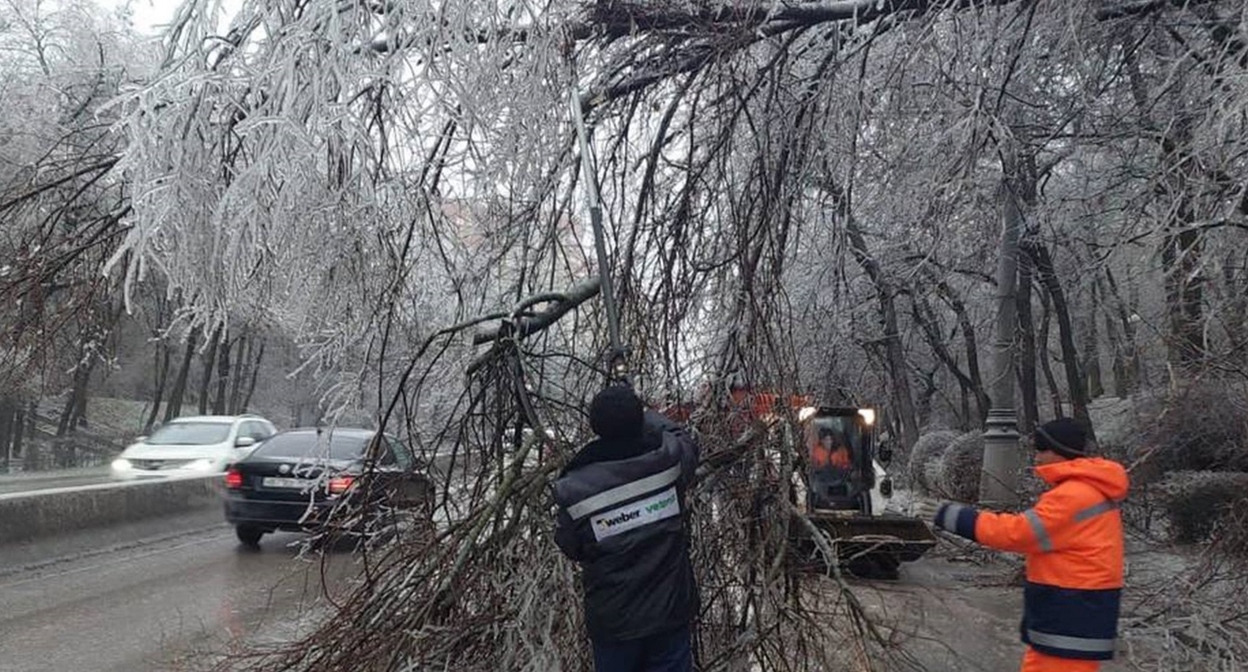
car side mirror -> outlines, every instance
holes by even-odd
[[[250,447],[256,444],[255,438],[250,436],[242,436],[237,438],[235,442],[235,446],[240,448]]]

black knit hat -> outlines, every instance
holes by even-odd
[[[621,439],[636,438],[642,435],[644,416],[643,404],[630,387],[625,385],[613,385],[604,389],[595,396],[590,404],[589,417],[591,427],[596,434],[605,439]]]
[[[1066,458],[1075,458],[1088,456],[1086,443],[1087,439],[1085,430],[1078,422],[1070,418],[1059,418],[1038,427],[1035,433],[1035,447],[1036,451],[1050,450]]]

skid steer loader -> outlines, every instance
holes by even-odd
[[[807,406],[799,409],[798,416],[802,426],[804,447],[796,488],[796,507],[817,528],[826,534],[838,562],[853,574],[869,578],[897,578],[900,564],[918,559],[936,544],[936,538],[926,522],[888,509],[893,493],[893,482],[886,468],[891,459],[891,448],[879,443],[875,409]],[[793,526],[798,560],[806,568],[826,572],[825,555],[807,526]]]
[[[880,441],[875,408],[818,406],[811,395],[782,396],[769,391],[738,387],[732,389],[731,414],[741,431],[746,425],[760,420],[768,429],[766,440],[773,474],[779,475],[785,432],[778,406],[787,405],[797,416],[801,432],[791,491],[791,505],[812,524],[790,525],[792,558],[802,570],[828,572],[828,545],[837,563],[851,573],[866,578],[897,578],[901,563],[916,560],[936,545],[936,537],[927,523],[889,507],[894,494],[893,480],[886,469],[892,458],[891,447]],[[818,541],[810,526],[822,531]]]

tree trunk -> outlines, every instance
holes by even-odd
[[[203,372],[199,388],[199,395],[197,401],[199,415],[207,414],[210,399],[209,392],[217,355],[221,342],[223,325],[219,324],[214,330],[204,359]]]
[[[1158,195],[1170,199],[1161,255],[1164,277],[1169,333],[1167,344],[1167,361],[1177,375],[1187,376],[1196,371],[1205,359],[1206,345],[1203,320],[1203,292],[1204,280],[1201,270],[1202,243],[1200,230],[1192,227],[1196,217],[1193,210],[1190,175],[1200,168],[1191,152],[1193,117],[1187,113],[1181,113],[1168,128],[1161,142],[1162,179],[1157,188]]]
[[[79,352],[79,361],[74,373],[73,383],[58,425],[56,437],[60,438],[74,432],[82,422],[85,416],[89,382],[95,363],[99,360],[84,347]]]
[[[246,413],[257,384],[258,376],[263,358],[266,344],[264,338],[261,341],[251,368],[250,380],[244,397],[238,410],[239,413]]]
[[[56,439],[62,437],[68,432],[70,426],[72,413],[76,407],[76,394],[80,381],[81,361],[79,367],[75,370],[70,392],[66,398],[58,419],[55,435]]]
[[[895,304],[896,291],[875,258],[870,253],[865,240],[851,213],[845,212],[845,226],[854,255],[874,285],[884,332],[883,338],[886,352],[885,360],[896,402],[896,413],[901,425],[901,444],[903,450],[909,450],[917,441],[919,433],[915,408],[909,380],[909,367],[906,359],[899,328]]]
[[[1042,349],[1039,362],[1044,374],[1049,393],[1053,417],[1058,418],[1064,417],[1061,389],[1057,382],[1051,366],[1049,354],[1049,346],[1052,309],[1049,297],[1043,291],[1040,295],[1043,312],[1039,339]]]
[[[21,452],[21,466],[27,471],[34,471],[39,470],[39,443],[35,443],[35,426],[39,419],[39,405],[32,400],[26,414],[26,447]]]
[[[1122,297],[1113,272],[1107,268],[1105,272],[1105,279],[1114,301],[1117,317],[1122,330],[1125,366],[1124,382],[1125,390],[1128,395],[1136,391],[1144,380],[1139,351],[1136,338],[1134,314],[1128,308],[1126,300]]]
[[[1096,399],[1104,394],[1103,378],[1099,355],[1099,338],[1097,322],[1097,316],[1100,311],[1100,300],[1095,281],[1089,288],[1090,304],[1090,309],[1082,321],[1085,327],[1082,331],[1083,337],[1083,369],[1086,375],[1086,385],[1088,400]]]
[[[1074,335],[1068,306],[1062,286],[1057,276],[1050,254],[1044,245],[1037,243],[1028,247],[1028,251],[1036,265],[1041,280],[1052,302],[1053,311],[1057,318],[1059,330],[1059,339],[1074,418],[1082,423],[1087,431],[1089,440],[1095,442],[1095,429],[1092,424],[1087,407],[1088,399],[1079,365],[1079,356],[1074,340]]]
[[[937,286],[940,295],[956,316],[963,338],[967,360],[967,375],[970,379],[978,410],[978,417],[971,426],[982,428],[987,418],[991,403],[983,382],[978,355],[979,349],[975,329],[964,303],[959,295],[945,282],[941,281]]]
[[[1227,255],[1222,264],[1225,293],[1229,298],[1222,312],[1224,316],[1222,321],[1223,331],[1227,339],[1229,352],[1242,358],[1248,354],[1248,285],[1245,281],[1248,277],[1248,255],[1241,249]]]
[[[33,403],[25,408],[19,399],[15,406],[11,434],[11,454],[15,460],[23,456],[23,446],[28,430],[32,433],[35,419]]]
[[[27,410],[27,421],[25,429],[26,446],[22,451],[23,466],[26,471],[33,471],[38,469],[40,460],[38,446],[34,441],[38,420],[38,405],[36,400],[30,400]]]
[[[156,385],[153,397],[153,404],[144,423],[142,432],[144,435],[149,434],[157,419],[168,378],[170,364],[171,350],[162,338],[157,343],[157,348],[155,365]]]
[[[17,420],[17,405],[9,395],[0,397],[0,452],[3,456],[2,473],[9,473],[13,455],[12,448],[14,434],[20,434],[20,428],[15,431],[15,420]]]
[[[940,362],[944,364],[957,381],[964,398],[969,396],[974,388],[974,384],[969,375],[962,371],[956,360],[950,352],[942,336],[933,311],[925,298],[917,296],[911,293],[911,312],[916,322],[920,327],[929,346]],[[933,373],[929,378],[935,378]]]
[[[1196,372],[1204,360],[1207,346],[1203,325],[1203,279],[1200,273],[1201,238],[1197,230],[1189,228],[1167,235],[1163,244],[1162,261],[1165,271],[1166,301],[1169,325],[1168,354],[1167,361],[1177,370],[1186,375]],[[1175,228],[1180,227],[1183,223],[1174,223]],[[1181,217],[1191,217],[1187,214]]]
[[[252,358],[253,341],[245,335],[239,337],[230,384],[230,390],[226,407],[226,413],[236,415],[240,413],[240,395],[242,391],[242,382],[248,375],[248,371]]]
[[[77,367],[75,371],[72,390],[59,424],[57,434],[59,438],[76,431],[78,427],[87,425],[87,413],[91,378],[95,368],[107,355],[106,347],[124,310],[124,303],[119,300],[112,304],[106,303],[90,313],[92,320],[85,329],[80,338]],[[74,460],[75,448],[70,444],[70,461]]]
[[[1113,391],[1115,396],[1120,399],[1129,398],[1130,386],[1128,378],[1125,349],[1122,336],[1119,331],[1119,326],[1110,312],[1106,311],[1104,315],[1104,322],[1106,338],[1110,348],[1111,358],[1111,370],[1113,378]]]
[[[170,394],[170,399],[164,414],[164,423],[180,415],[186,389],[189,373],[200,332],[200,327],[196,326],[188,334],[182,362]]]
[[[225,415],[227,400],[226,394],[230,377],[230,354],[235,342],[230,340],[227,334],[223,336],[218,355],[217,382],[217,389],[212,412],[217,415]]]
[[[922,385],[920,391],[916,410],[918,414],[920,426],[926,425],[930,418],[933,398],[940,389],[936,382],[936,374],[939,370],[938,365],[929,370],[919,372]]]
[[[32,400],[28,402],[25,413],[26,421],[23,434],[25,443],[33,449],[33,444],[37,430],[38,419],[38,404],[37,400]]]
[[[1037,348],[1035,328],[1032,309],[1033,266],[1026,255],[1020,255],[1018,261],[1018,299],[1017,304],[1020,339],[1020,352],[1018,362],[1018,374],[1022,399],[1021,418],[1019,429],[1020,434],[1028,435],[1033,432],[1038,422],[1037,374],[1036,370]]]
[[[95,362],[93,361],[86,375],[84,384],[81,389],[78,397],[75,412],[73,419],[73,427],[75,431],[80,427],[87,426],[88,422],[87,412],[88,408],[90,378],[95,366]]]

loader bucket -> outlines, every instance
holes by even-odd
[[[896,578],[898,568],[902,562],[910,562],[918,559],[936,545],[936,537],[924,521],[902,516],[848,517],[826,512],[809,513],[809,519],[822,531],[828,535],[840,565],[859,575],[866,575],[870,578]],[[807,534],[802,534],[795,540],[802,568],[826,572],[824,557],[814,540]]]

